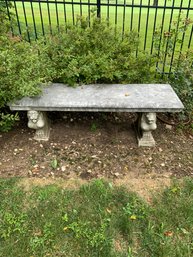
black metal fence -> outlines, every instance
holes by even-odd
[[[144,50],[148,51],[152,53],[155,49],[154,38],[154,33],[159,30],[160,40],[158,48],[160,47],[164,36],[167,37],[175,30],[179,31],[178,37],[176,36],[171,55],[171,65],[176,52],[181,52],[193,48],[193,26],[191,22],[191,17],[193,20],[193,0],[66,0],[11,0],[13,5],[11,9],[7,9],[9,18],[12,25],[12,33],[25,35],[29,41],[47,33],[52,33],[67,24],[76,24],[76,16],[85,16],[89,18],[91,15],[95,15],[101,18],[109,21],[111,25],[115,25],[123,34],[132,30],[138,31],[141,43],[140,47]],[[11,18],[12,14],[14,14],[17,26],[13,25]],[[5,0],[8,4],[10,0]],[[165,71],[164,64],[163,67],[163,72]],[[169,47],[166,43],[166,48]],[[171,66],[169,71],[171,71]]]

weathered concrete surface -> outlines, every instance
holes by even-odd
[[[28,127],[36,130],[35,134],[34,139],[38,141],[48,141],[49,139],[50,130],[50,126],[49,121],[47,117],[46,112],[43,112],[34,110],[30,110],[27,112],[28,122]]]
[[[156,113],[140,113],[138,116],[138,127],[137,132],[138,146],[146,146],[150,147],[155,146],[155,141],[153,137],[151,132],[157,128],[156,121]]]
[[[48,87],[44,88],[41,96],[30,98],[26,97],[14,103],[10,104],[10,110],[27,110],[50,111],[93,111],[138,112],[178,112],[185,108],[170,85],[166,84],[129,84],[125,85],[119,84],[113,84],[111,85],[107,84],[85,85],[73,88],[63,84],[53,84]]]

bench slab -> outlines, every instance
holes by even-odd
[[[41,95],[36,97],[25,97],[20,100],[10,104],[10,110],[27,110],[50,111],[88,111],[119,112],[180,112],[184,107],[175,92],[169,84],[111,84],[113,85],[107,84],[85,85],[74,88],[63,84],[51,84],[50,86],[43,88]]]
[[[156,112],[180,112],[184,107],[180,100],[170,85],[166,84],[111,84],[113,85],[107,84],[85,85],[74,88],[63,84],[51,84],[50,86],[43,88],[41,96],[31,97],[25,97],[21,100],[17,100],[13,103],[9,105],[11,110],[26,110],[28,118],[28,127],[36,130],[34,140],[48,140],[50,131],[49,121],[46,114],[46,111],[86,111],[99,112],[97,111],[106,112],[138,112],[138,118],[136,122],[138,144],[140,146],[154,146],[155,142],[151,133],[157,128],[156,121]]]

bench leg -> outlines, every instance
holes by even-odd
[[[50,124],[46,114],[46,112],[39,111],[33,110],[31,110],[27,112],[28,122],[28,127],[36,130],[34,138],[35,140],[40,141],[42,140],[45,141],[49,140],[50,128]]]
[[[153,137],[151,132],[157,128],[156,121],[156,113],[139,113],[138,118],[137,126],[138,126],[137,130],[138,136],[137,134],[138,142],[138,146],[145,146],[150,147],[155,146],[155,141]]]

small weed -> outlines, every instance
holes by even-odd
[[[19,214],[16,214],[12,212],[4,212],[1,218],[0,229],[0,237],[4,239],[7,239],[13,235],[11,234],[17,233],[15,234],[20,234],[25,233],[25,225],[24,227],[25,222],[27,219],[27,215],[23,213]]]
[[[92,132],[96,132],[96,131],[98,127],[98,126],[94,121],[91,125],[91,130]]]
[[[57,160],[58,159],[53,159],[50,164],[52,168],[53,170],[54,168],[54,170],[58,168],[59,164]]]
[[[133,252],[130,246],[128,249],[128,256],[126,257],[134,257]]]
[[[38,162],[35,160],[35,156],[34,155],[30,156],[30,157],[29,161],[31,166],[33,166]]]
[[[51,199],[51,197],[55,197],[57,194],[59,190],[57,187],[53,186],[46,186],[42,188],[36,188],[34,189],[34,193],[30,196],[32,200],[46,201],[46,199],[52,200]]]
[[[52,227],[51,223],[46,223],[43,228],[43,230],[42,232],[34,233],[34,236],[30,238],[30,240],[29,244],[31,249],[33,253],[40,252],[45,252],[47,248],[51,248],[53,241],[52,237],[53,239]]]
[[[127,215],[130,220],[141,219],[145,218],[147,214],[147,208],[143,202],[138,199],[140,198],[136,197],[136,198],[134,197],[128,204],[124,207],[123,208],[124,213]]]
[[[106,219],[102,221],[101,220],[101,225],[96,227],[91,226],[94,225],[90,222],[84,221],[86,222],[76,221],[71,223],[64,228],[65,233],[69,231],[73,231],[75,238],[78,239],[84,240],[85,244],[93,248],[97,247],[103,247],[103,243],[107,240],[107,236],[106,231],[107,230],[109,225],[110,219]]]

